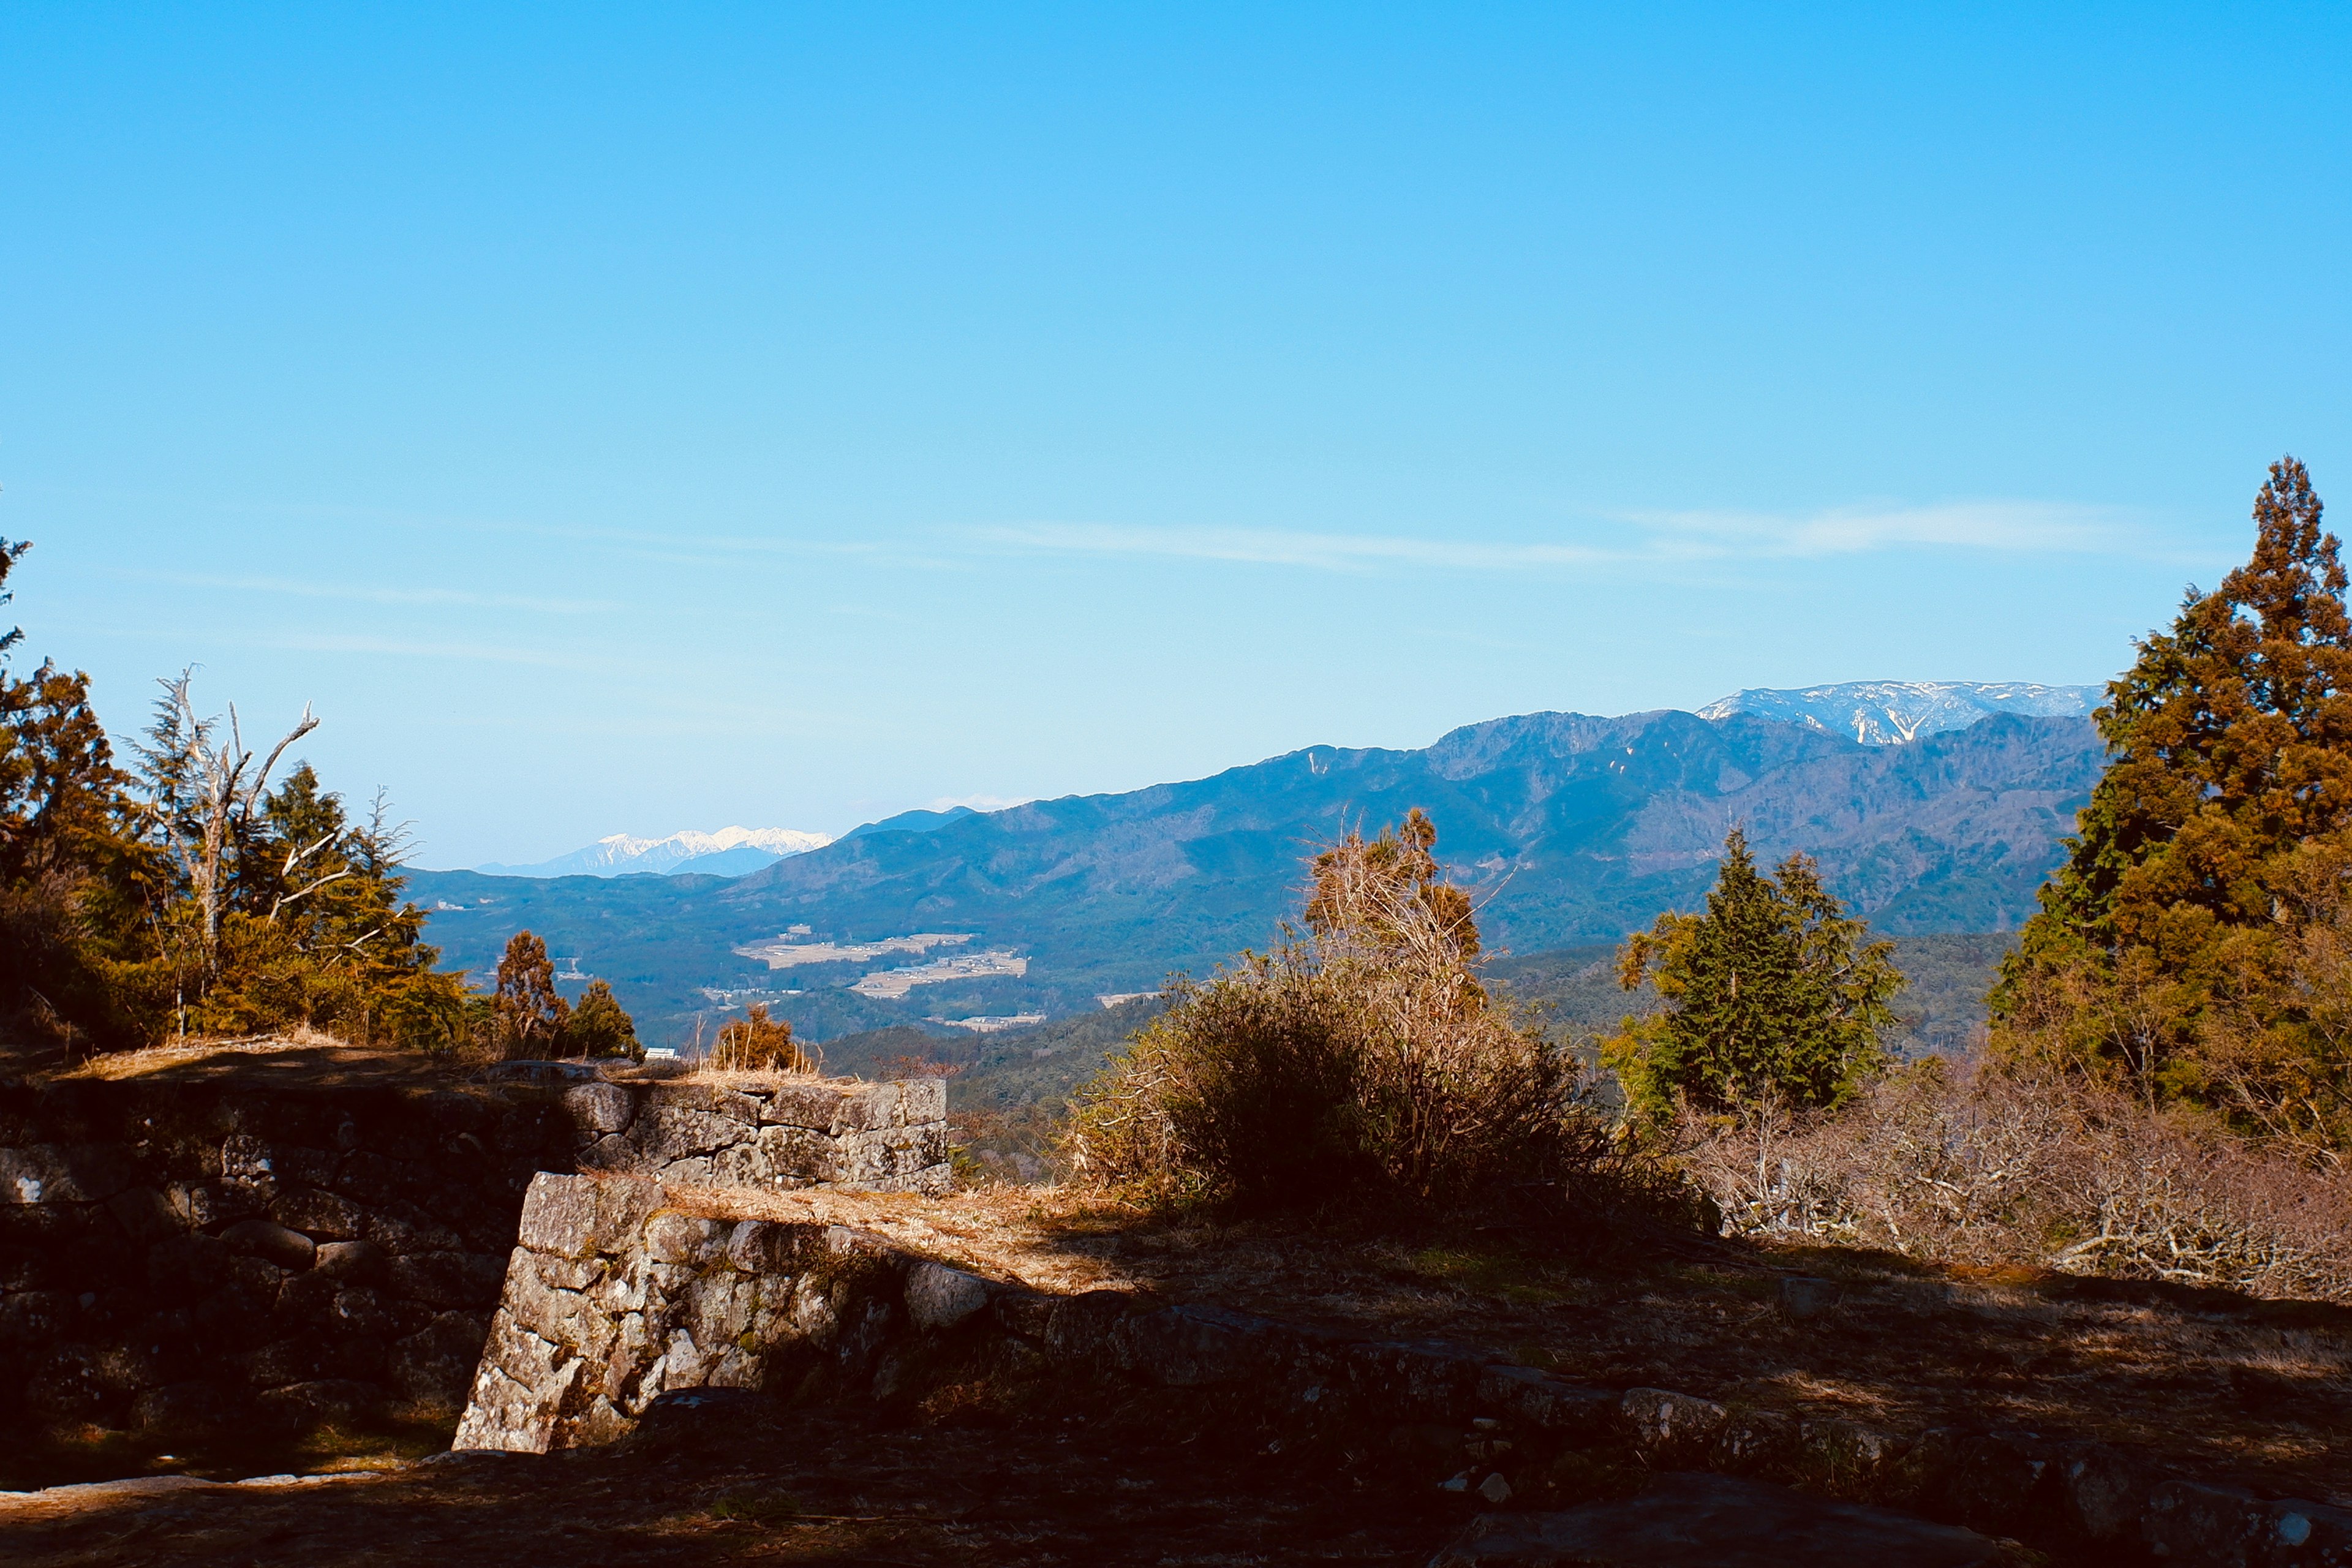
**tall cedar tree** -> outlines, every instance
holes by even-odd
[[[553,986],[553,967],[543,941],[526,929],[511,937],[496,969],[493,1011],[504,1053],[512,1058],[541,1058],[555,1055],[571,1010]]]
[[[2254,553],[2210,595],[2191,587],[2169,632],[2151,633],[2096,716],[2113,759],[2079,817],[2068,860],[2047,885],[1992,997],[1995,1045],[2003,1051],[2127,1079],[2148,1101],[2206,1103],[2336,1151],[2352,1145],[2352,1078],[2341,1032],[2326,1021],[2336,986],[2312,984],[2312,953],[2342,945],[2352,851],[2352,631],[2337,539],[2322,530],[2322,506],[2303,464],[2289,457],[2274,463],[2253,504]]]
[[[1777,879],[1759,874],[1743,833],[1736,828],[1727,837],[1723,864],[1703,915],[1664,913],[1649,932],[1634,933],[1620,952],[1620,980],[1629,992],[1651,980],[1665,1005],[1646,1018],[1627,1018],[1619,1035],[1602,1043],[1604,1058],[1619,1075],[1636,1121],[1655,1122],[1684,1103],[1704,1113],[1735,1112],[1773,1100],[1794,1109],[1841,1104],[1886,1060],[1878,1034],[1895,1021],[1886,1003],[1904,984],[1888,942],[1862,943],[1865,923],[1845,917],[1842,904],[1823,889],[1811,859],[1793,854],[1778,868]]]

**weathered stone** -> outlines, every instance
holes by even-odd
[[[464,1240],[455,1228],[408,1200],[394,1199],[381,1205],[366,1216],[363,1230],[367,1239],[375,1240],[395,1255],[434,1251],[457,1251],[464,1249]]]
[[[782,1124],[829,1134],[834,1130],[844,1087],[835,1080],[812,1079],[787,1082],[772,1091],[762,1091],[761,1115],[763,1123]]]
[[[1802,1421],[1798,1437],[1802,1464],[1832,1484],[1865,1480],[1884,1473],[1909,1447],[1908,1440],[1862,1424],[1840,1418],[1823,1418]]]
[[[601,1069],[596,1064],[581,1060],[539,1059],[519,1059],[492,1065],[485,1075],[489,1082],[554,1086],[593,1083],[601,1078]]]
[[[1627,1391],[1620,1400],[1620,1414],[1639,1452],[1656,1466],[1692,1462],[1707,1455],[1729,1421],[1729,1412],[1719,1404],[1666,1390],[1638,1388]]]
[[[740,1151],[758,1163],[750,1178],[750,1184],[789,1185],[836,1179],[839,1150],[826,1134],[794,1126],[769,1126],[761,1128],[750,1144]]]
[[[312,1267],[315,1271],[335,1280],[352,1284],[373,1284],[385,1277],[390,1257],[379,1244],[366,1240],[321,1242],[315,1249]]]
[[[490,1256],[451,1252],[430,1252],[393,1258],[388,1270],[388,1287],[394,1295],[440,1308],[488,1307],[496,1301],[504,1275],[503,1259]]]
[[[2057,1484],[2063,1509],[2062,1526],[2070,1533],[2097,1543],[2138,1542],[2141,1534],[2140,1526],[2153,1493],[2163,1479],[2147,1461],[2137,1455],[2106,1445],[2088,1442],[2059,1445]]]
[[[215,1288],[226,1277],[229,1254],[217,1237],[192,1233],[167,1239],[148,1248],[147,1269],[150,1291],[163,1299],[193,1300]]]
[[[747,1436],[772,1420],[776,1407],[773,1400],[740,1387],[675,1389],[654,1397],[645,1405],[624,1450],[633,1458],[655,1458],[683,1455],[730,1456],[739,1454]]]
[[[348,1287],[335,1291],[331,1307],[330,1331],[385,1342],[400,1338],[400,1323],[374,1290],[362,1287]],[[315,1271],[305,1279],[320,1279]]]
[[[647,1255],[656,1262],[697,1266],[707,1265],[723,1255],[731,1226],[723,1222],[689,1215],[671,1208],[653,1213],[643,1228]]]
[[[616,1084],[597,1082],[581,1084],[565,1090],[561,1100],[564,1110],[579,1133],[601,1136],[626,1131],[636,1112],[636,1098],[626,1088]]]
[[[692,1110],[738,1121],[748,1127],[756,1127],[761,1123],[765,1102],[755,1095],[725,1084],[713,1082],[664,1083],[648,1087],[648,1103]]]
[[[991,1314],[997,1325],[1010,1333],[1029,1341],[1042,1343],[1046,1340],[1053,1312],[1064,1299],[1024,1289],[1001,1292],[991,1301]]]
[[[1431,1568],[1855,1568],[1862,1564],[1896,1564],[1908,1568],[1993,1568],[2015,1561],[2003,1546],[1967,1530],[1931,1523],[1885,1509],[1821,1500],[1752,1480],[1686,1473],[1662,1475],[1639,1497],[1555,1513],[1486,1513],[1432,1561]]]
[[[1049,1351],[1060,1359],[1088,1360],[1110,1356],[1115,1332],[1132,1309],[1132,1300],[1121,1292],[1094,1289],[1073,1297],[1056,1299],[1052,1305],[1043,1338]]]
[[[618,1132],[600,1137],[579,1151],[574,1159],[575,1165],[582,1171],[624,1172],[635,1169],[640,1161],[639,1151],[626,1137]]]
[[[106,1208],[131,1242],[146,1245],[179,1235],[183,1227],[182,1221],[163,1194],[150,1185],[128,1187],[108,1201]]]
[[[482,1450],[545,1454],[553,1446],[559,1412],[543,1396],[545,1390],[511,1376],[501,1364],[486,1355],[475,1375],[464,1415],[452,1441],[452,1451]]]
[[[1571,1384],[1531,1367],[1494,1363],[1481,1368],[1475,1388],[1475,1403],[1482,1412],[1507,1419],[1513,1425],[1563,1436],[1578,1447],[1599,1441],[1615,1428],[1619,1395],[1612,1391]]]
[[[362,1237],[367,1217],[359,1206],[334,1194],[315,1188],[299,1188],[282,1193],[271,1206],[270,1216],[280,1225],[303,1233],[316,1241],[346,1241]]]
[[[648,1167],[658,1169],[690,1157],[709,1155],[746,1141],[751,1136],[744,1123],[735,1118],[677,1106],[651,1103],[640,1110],[628,1135]]]
[[[836,1136],[873,1129],[885,1129],[904,1124],[902,1091],[897,1082],[860,1083],[846,1089],[835,1104],[834,1121],[828,1130]]]
[[[2303,1564],[2336,1566],[2352,1562],[2352,1510],[2293,1500],[2267,1500],[2236,1488],[2175,1480],[2159,1484],[2150,1496],[2143,1521],[2146,1542],[2153,1554],[2173,1563],[2225,1564],[2229,1568],[2297,1568]]]
[[[464,1400],[486,1342],[486,1324],[470,1314],[454,1311],[437,1314],[424,1328],[392,1345],[387,1371],[392,1385],[409,1399],[427,1407],[455,1407]]]
[[[649,1216],[667,1203],[667,1195],[659,1184],[642,1178],[606,1178],[594,1182],[596,1206],[594,1227],[595,1250],[608,1254],[622,1254],[636,1247]]]
[[[89,1346],[65,1345],[40,1357],[26,1378],[21,1393],[24,1405],[34,1413],[54,1419],[75,1420],[89,1418],[110,1402],[111,1392],[100,1373],[98,1354]]]
[[[992,1290],[986,1281],[967,1272],[927,1260],[915,1263],[909,1269],[903,1292],[910,1321],[920,1330],[946,1330],[957,1326],[985,1309]]]
[[[1955,1428],[1934,1428],[1922,1433],[1895,1468],[1898,1496],[1932,1517],[1949,1520],[1975,1529],[2013,1533],[2035,1505],[2037,1493],[2056,1479],[2056,1469],[2047,1446],[2022,1435],[1973,1433]]]
[[[1110,1338],[1115,1363],[1123,1370],[1167,1386],[1182,1387],[1234,1384],[1276,1372],[1285,1347],[1279,1329],[1269,1321],[1213,1307],[1180,1306],[1122,1318]]]
[[[903,1080],[899,1085],[900,1098],[898,1113],[903,1123],[944,1122],[947,1110],[947,1086],[945,1079],[926,1077]]]
[[[45,1143],[0,1148],[0,1205],[105,1202],[132,1184],[135,1178],[132,1166],[120,1145],[102,1143],[77,1144]]]
[[[192,1229],[213,1231],[242,1218],[260,1214],[268,1207],[269,1190],[251,1184],[216,1181],[174,1182],[165,1189],[165,1196],[181,1223]]]
[[[24,1290],[12,1292],[0,1300],[0,1345],[23,1346],[54,1343],[68,1338],[80,1314],[76,1294],[60,1290]]]
[[[595,1252],[598,1238],[599,1184],[594,1178],[542,1173],[534,1177],[526,1193],[518,1231],[518,1245],[533,1251],[563,1257],[584,1258]]]
[[[223,1231],[219,1239],[232,1253],[261,1258],[281,1268],[291,1270],[308,1269],[315,1258],[315,1247],[310,1238],[298,1231],[271,1221],[257,1218],[239,1221]]]
[[[876,1193],[910,1193],[931,1196],[944,1195],[953,1188],[954,1179],[952,1165],[943,1163],[936,1165],[925,1167],[907,1174],[847,1184],[853,1190]]]
[[[1462,1419],[1474,1415],[1486,1358],[1464,1348],[1442,1341],[1377,1342],[1347,1346],[1343,1356],[1345,1374],[1356,1395],[1368,1406],[1415,1418]]]
[[[748,1330],[758,1301],[758,1285],[730,1271],[713,1271],[693,1281],[687,1289],[683,1326],[697,1345],[719,1352],[732,1346]]]
[[[1799,1425],[1795,1418],[1774,1411],[1748,1411],[1733,1414],[1717,1435],[1711,1457],[1711,1468],[1729,1474],[1748,1474],[1769,1468],[1786,1468],[1800,1458],[1801,1450]]]
[[[728,1238],[725,1256],[730,1266],[749,1274],[783,1274],[792,1272],[796,1265],[803,1239],[800,1227],[755,1220],[738,1222]]]

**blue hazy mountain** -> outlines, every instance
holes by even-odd
[[[1889,933],[2004,931],[2022,922],[2104,762],[2104,746],[2087,719],[2004,712],[1904,742],[1864,743],[1820,721],[1658,711],[1612,718],[1547,712],[1472,724],[1417,751],[1312,747],[1200,779],[1115,795],[1072,796],[898,828],[887,822],[732,880],[696,876],[541,880],[420,871],[412,884],[450,962],[486,969],[512,931],[528,925],[587,973],[604,975],[658,1037],[673,1037],[695,1014],[762,998],[815,1038],[926,1019],[1076,1013],[1268,942],[1299,905],[1303,855],[1353,825],[1374,832],[1418,805],[1439,824],[1439,857],[1478,900],[1490,943],[1521,952],[1615,941],[1667,908],[1694,908],[1711,882],[1725,831],[1739,824],[1767,861],[1798,850],[1817,858],[1830,888]],[[959,952],[1019,953],[1026,973],[938,978],[887,999],[849,989],[873,970],[912,967],[906,956],[814,961],[773,972],[734,950],[789,932],[796,943],[852,945],[926,931],[970,936]]]

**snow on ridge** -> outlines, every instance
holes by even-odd
[[[689,863],[711,855],[729,857],[723,871],[739,874],[783,858],[820,848],[834,841],[828,835],[788,828],[753,828],[733,826],[712,832],[688,829],[656,839],[624,834],[610,835],[583,848],[542,862],[516,866],[488,864],[476,868],[484,873],[537,877],[577,875],[614,876],[643,872],[664,873],[679,868],[698,869]]]
[[[2037,716],[2087,716],[2103,700],[2104,687],[2094,685],[2045,685],[2029,682],[1863,681],[1788,689],[1758,689],[1739,691],[1694,710],[1700,719],[1719,720],[1739,714],[1843,734],[1864,744],[1897,744],[1927,735],[1961,729],[2001,712]]]

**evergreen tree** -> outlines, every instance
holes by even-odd
[[[590,1059],[617,1058],[642,1059],[643,1050],[635,1036],[633,1018],[617,1002],[608,983],[601,978],[591,981],[578,1004],[572,1010],[562,1031],[564,1055],[577,1054]]]
[[[557,1048],[570,1009],[553,987],[553,967],[543,941],[526,929],[512,936],[496,969],[493,1014],[506,1055],[530,1058],[550,1055]]]
[[[2190,588],[2169,631],[2151,634],[2096,717],[2112,759],[2079,820],[2067,861],[2048,883],[1992,997],[1998,1047],[2128,1081],[2150,1103],[2186,1100],[2243,1112],[2267,1125],[2282,1114],[2339,1148],[2352,1129],[2344,1053],[2311,1024],[2314,998],[2301,983],[2312,928],[2343,923],[2352,808],[2352,616],[2346,611],[2347,574],[2304,465],[2290,457],[2274,463],[2254,502],[2255,550],[2211,595]],[[2239,1069],[2251,1055],[2272,1065],[2251,1077]]]
[[[1840,902],[1823,889],[1811,859],[1793,854],[1778,868],[1777,879],[1759,873],[1743,833],[1735,827],[1726,839],[1724,860],[1703,914],[1664,913],[1650,931],[1633,934],[1620,952],[1620,980],[1629,992],[1651,980],[1665,1005],[1646,1018],[1628,1018],[1618,1035],[1603,1043],[1603,1057],[1618,1073],[1636,1120],[1661,1121],[1682,1103],[1709,1113],[1735,1111],[1773,1100],[1795,1108],[1835,1106],[1885,1061],[1878,1033],[1895,1021],[1886,1003],[1903,984],[1888,942],[1864,943],[1865,923],[1846,917]]]

